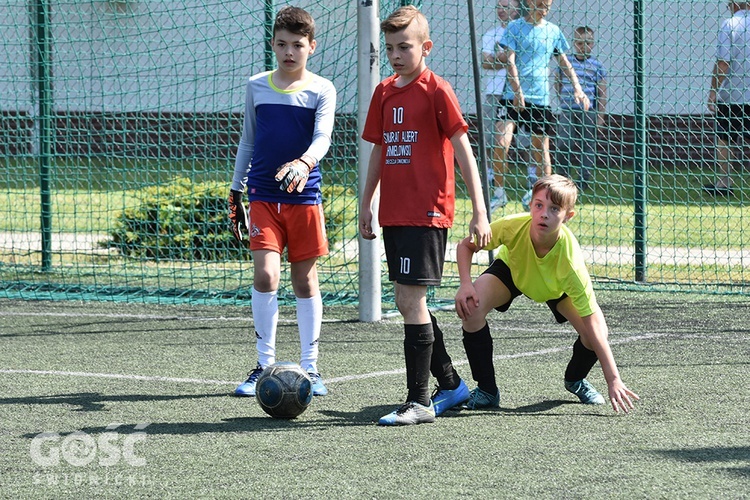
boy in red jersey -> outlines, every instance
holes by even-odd
[[[476,162],[467,137],[468,126],[463,118],[458,101],[450,85],[427,68],[425,60],[433,46],[426,17],[412,5],[398,8],[382,23],[388,60],[396,74],[377,85],[371,101],[362,138],[374,144],[360,207],[359,230],[364,239],[374,239],[372,201],[379,185],[381,192],[379,221],[382,228],[390,280],[394,283],[396,304],[404,319],[404,345],[408,395],[404,404],[378,421],[382,425],[403,425],[433,422],[436,416],[469,399],[468,388],[458,375],[445,348],[442,333],[426,305],[427,286],[440,284],[449,229],[453,224],[455,196],[454,155],[458,162],[473,206],[470,233],[481,248],[489,241],[489,226]],[[431,373],[438,379],[438,389],[430,398],[429,385]]]

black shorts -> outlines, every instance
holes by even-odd
[[[540,135],[553,136],[555,131],[555,118],[550,107],[537,105],[536,104],[526,103],[524,110],[519,112],[516,108],[512,106],[512,101],[505,101],[508,103],[507,112],[507,120],[515,122],[518,128],[523,127],[534,135]]]
[[[739,141],[742,136],[750,137],[750,104],[737,104],[717,103],[715,119],[716,121],[716,135],[726,142]]]
[[[434,286],[440,285],[442,276],[446,250],[448,230],[444,228],[401,226],[383,227],[383,238],[389,273],[389,280],[405,285]]]
[[[488,269],[486,269],[482,274],[490,274],[496,277],[507,287],[511,294],[511,298],[507,303],[497,307],[495,309],[501,312],[507,311],[514,299],[522,294],[513,281],[510,269],[505,262],[500,259],[495,259]],[[566,293],[560,297],[546,302],[558,323],[564,323],[568,320],[557,311],[557,304],[566,298]]]
[[[493,109],[493,118],[498,121],[502,122],[508,120],[508,108],[512,106],[512,100],[500,98],[501,99],[497,99],[496,104]]]

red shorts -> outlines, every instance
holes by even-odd
[[[249,204],[248,217],[251,250],[270,250],[281,254],[286,246],[289,262],[298,262],[328,254],[328,245],[322,204],[313,205],[307,204],[289,204],[254,201]]]

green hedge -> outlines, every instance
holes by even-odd
[[[193,183],[189,178],[179,177],[165,185],[147,187],[134,194],[139,201],[138,206],[124,210],[118,217],[107,245],[118,250],[123,256],[153,260],[199,260],[203,261],[250,260],[251,253],[245,249],[235,240],[231,232],[228,214],[228,188],[226,183],[215,182]],[[331,246],[341,237],[344,220],[342,203],[331,203],[326,209],[326,223],[329,242]],[[326,200],[343,197],[348,191],[338,186],[323,187],[323,193]]]

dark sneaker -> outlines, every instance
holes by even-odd
[[[470,393],[468,388],[464,381],[460,380],[458,387],[452,390],[444,389],[437,387],[431,398],[434,406],[436,416],[439,416],[450,409],[460,405],[465,402],[470,398]]]
[[[257,381],[263,371],[263,369],[260,364],[257,364],[256,368],[248,374],[247,380],[241,384],[235,389],[234,394],[237,396],[243,396],[254,397],[256,394],[256,387]]]
[[[425,406],[413,401],[408,401],[392,412],[380,418],[378,424],[386,426],[407,425],[411,425],[423,423],[431,423],[435,421],[435,412],[433,404],[431,400],[429,406]]]
[[[494,395],[484,391],[477,387],[471,391],[469,400],[464,405],[463,403],[462,408],[471,410],[489,408],[499,408],[500,396],[499,390]]]
[[[580,401],[584,404],[600,405],[605,404],[605,398],[585,379],[573,382],[569,381],[565,381],[565,389],[579,397]]]

